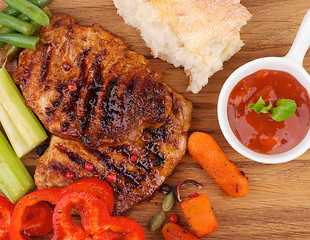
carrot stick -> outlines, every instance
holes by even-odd
[[[207,194],[202,194],[202,195],[189,199],[183,202],[181,202],[180,206],[187,222],[193,232],[200,238],[214,231],[218,228],[218,225],[214,214],[211,207],[210,203],[208,199]]]
[[[188,143],[188,148],[189,152],[193,157],[200,165],[215,181],[226,193],[230,195],[235,197],[239,197],[246,196],[249,190],[249,183],[248,179],[242,171],[241,171],[231,162],[229,160],[225,154],[221,149],[213,138],[209,135],[205,133],[201,132],[193,132],[189,138]]]
[[[165,240],[199,240],[199,238],[198,238],[186,229],[174,223],[170,222],[163,227],[162,232],[163,235]]]

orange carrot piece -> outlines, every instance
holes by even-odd
[[[163,235],[165,240],[199,240],[199,238],[198,238],[186,229],[174,223],[170,222],[163,227],[162,232]]]
[[[249,191],[249,183],[248,179],[243,172],[238,169],[227,157],[213,138],[208,134],[201,132],[193,132],[189,138],[188,143],[188,148],[189,152],[193,157],[200,165],[215,181],[226,193],[230,195],[235,197],[239,197],[246,196]]]
[[[182,211],[188,224],[193,232],[200,238],[214,231],[218,228],[218,225],[214,214],[211,207],[210,203],[208,199],[207,194],[203,194],[199,196],[189,199],[185,201],[180,204]]]

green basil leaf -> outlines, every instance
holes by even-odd
[[[263,108],[260,113],[270,113],[268,112],[272,109],[273,105],[270,103],[268,106]]]
[[[279,122],[287,119],[294,115],[295,112],[297,108],[296,102],[294,100],[288,99],[282,99],[277,101],[277,107],[274,107],[272,110],[271,118],[278,122]]]
[[[265,106],[265,101],[264,101],[261,96],[256,103],[247,105],[249,109],[254,109],[256,113],[269,113],[272,109],[271,118],[274,120],[278,122],[285,120],[293,116],[297,108],[296,102],[294,100],[288,99],[282,99],[277,101],[276,107],[273,107],[271,103],[266,107]]]
[[[265,106],[265,102],[262,98],[261,96],[255,104],[250,104],[249,103],[248,108],[251,109],[255,110],[256,113],[260,113]]]
[[[249,103],[248,108],[251,109],[255,110],[256,113],[269,113],[269,112],[272,108],[273,107],[271,103],[266,107],[265,106],[265,102],[262,98],[261,96],[255,104],[250,104]]]

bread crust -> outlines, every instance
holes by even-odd
[[[247,22],[251,17],[251,15],[244,6],[241,5],[239,0],[148,0],[134,0],[130,1],[122,0],[114,0],[115,5],[118,9],[118,13],[122,16],[127,23],[140,30],[141,35],[146,42],[147,46],[151,48],[154,57],[158,57],[175,65],[177,67],[182,65],[190,80],[188,89],[194,93],[199,92],[208,82],[208,78],[218,71],[222,69],[224,62],[241,49],[243,43],[240,39],[240,30]]]

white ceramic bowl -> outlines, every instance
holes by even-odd
[[[310,145],[310,129],[304,139],[296,146],[292,149],[283,153],[272,155],[261,154],[253,151],[244,146],[236,137],[233,132],[228,121],[227,111],[228,99],[231,91],[240,80],[249,75],[261,69],[266,69],[279,70],[287,72],[294,76],[305,88],[310,96],[310,77],[306,70],[302,66],[304,56],[308,49],[310,44],[310,11],[309,9],[303,20],[293,44],[288,54],[284,57],[273,57],[261,58],[250,62],[240,67],[231,74],[224,84],[222,88],[219,96],[217,109],[218,113],[218,118],[221,130],[226,139],[235,150],[244,156],[257,162],[273,164],[286,162],[294,159],[301,155],[309,149]]]

